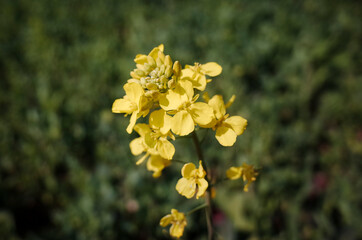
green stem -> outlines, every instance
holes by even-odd
[[[189,163],[181,160],[176,159],[172,159],[173,162],[178,162],[179,163],[186,164]]]
[[[212,219],[211,208],[212,210],[211,199],[211,182],[212,181],[208,180],[209,186],[206,193],[205,194],[205,205],[206,203],[205,211],[207,224],[208,232],[208,240],[213,240],[214,238],[214,231]],[[203,161],[203,166],[207,174],[208,172],[207,167],[204,158],[203,154],[198,137],[195,131],[192,133],[192,137],[196,150],[199,160]]]
[[[189,215],[203,208],[208,207],[207,203],[205,203],[193,209],[186,213],[186,215]]]

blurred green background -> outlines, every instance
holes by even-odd
[[[166,53],[183,64],[216,61],[223,67],[223,73],[214,79],[207,89],[212,94],[222,94],[226,100],[236,93],[236,103],[228,110],[233,115],[241,115],[249,120],[248,128],[232,148],[221,148],[210,131],[203,145],[206,157],[214,172],[219,175],[232,165],[240,165],[244,162],[255,164],[260,169],[260,175],[248,193],[243,193],[241,183],[237,181],[221,185],[217,190],[214,218],[218,231],[227,239],[362,239],[362,76],[361,51],[362,29],[360,1],[311,0],[301,1],[235,1],[231,0],[193,1],[142,0],[124,1],[113,0],[95,1],[3,0],[0,6],[0,239],[56,239],[96,240],[101,239],[169,239],[167,231],[159,226],[159,219],[173,208],[186,212],[203,200],[187,200],[178,194],[174,188],[182,166],[176,163],[165,170],[160,179],[154,179],[144,166],[137,167],[127,145],[137,134],[128,135],[125,130],[129,120],[111,113],[112,102],[124,94],[122,87],[134,66],[133,57],[139,53],[147,53],[155,46],[164,43]],[[206,239],[206,225],[203,211],[190,216],[183,239]],[[197,162],[191,140],[184,139],[177,143],[176,158]]]

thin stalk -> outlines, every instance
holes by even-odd
[[[208,207],[207,203],[205,203],[201,205],[197,207],[196,207],[185,214],[188,215],[189,215],[203,208]]]
[[[205,205],[206,203],[205,211],[207,224],[208,232],[208,240],[214,240],[214,231],[212,219],[211,208],[212,210],[211,199],[211,182],[212,181],[208,180],[209,186],[205,194]],[[203,153],[200,144],[200,142],[195,131],[192,134],[192,138],[195,146],[198,157],[203,163],[203,166],[206,172],[207,174],[208,172],[207,167],[205,162],[204,159]]]

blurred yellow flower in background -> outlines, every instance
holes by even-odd
[[[248,188],[250,184],[254,181],[256,181],[256,177],[258,174],[255,170],[254,166],[253,165],[249,165],[245,163],[243,163],[242,166],[238,167],[231,167],[227,170],[226,174],[228,179],[234,180],[238,179],[242,177],[243,181],[246,182],[244,189],[245,192],[248,192]]]
[[[160,225],[163,227],[165,227],[169,225],[170,224],[172,225],[170,229],[170,235],[174,237],[179,238],[183,235],[184,229],[187,224],[186,218],[184,213],[177,211],[179,210],[173,209],[171,210],[171,214],[169,214],[163,217],[160,221]]]

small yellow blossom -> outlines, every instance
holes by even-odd
[[[126,94],[123,98],[117,99],[114,102],[112,106],[112,112],[117,113],[125,113],[125,117],[126,115],[131,114],[130,122],[127,128],[127,132],[130,134],[134,127],[137,119],[142,116],[145,117],[149,112],[150,107],[149,102],[145,96],[144,91],[140,85],[136,83],[125,83],[124,88]]]
[[[194,91],[191,83],[187,81],[181,81],[173,90],[169,90],[166,94],[162,95],[159,100],[160,106],[165,110],[171,113],[175,114],[172,119],[171,128],[174,133],[178,135],[183,136],[187,135],[193,131],[196,124],[202,125],[206,125],[213,121],[214,116],[212,108],[208,104],[201,102],[194,102],[198,99],[199,95],[194,96]]]
[[[207,80],[205,75],[211,76],[213,77],[219,75],[222,71],[222,67],[218,64],[214,62],[208,62],[210,63],[203,64],[195,63],[194,66],[188,65],[185,66],[185,69],[182,70],[182,74],[181,79],[190,81],[193,85],[193,87],[201,91],[204,91],[208,82],[212,80]]]
[[[148,159],[147,164],[147,169],[154,172],[153,177],[159,177],[162,171],[166,166],[170,165],[170,161],[175,153],[175,149],[172,143],[170,143],[167,139],[168,136],[174,139],[174,137],[169,130],[163,135],[159,129],[155,129],[146,124],[137,124],[134,129],[138,134],[139,132],[140,137],[133,139],[130,143],[130,147],[132,154],[136,156],[142,154],[140,153],[147,152],[135,163],[138,165]],[[156,111],[151,114],[150,119],[153,114],[160,114]]]
[[[140,84],[145,91],[145,95],[154,99],[157,100],[160,93],[164,93],[169,89],[175,86],[181,74],[181,64],[177,61],[173,62],[170,56],[163,53],[164,49],[164,45],[162,44],[153,49],[148,55],[138,54],[134,60],[137,68],[133,70],[130,74],[132,78],[127,81],[130,82],[136,82]]]
[[[253,165],[249,165],[245,163],[243,163],[243,165],[239,167],[231,167],[227,170],[226,174],[229,179],[234,180],[238,179],[242,177],[244,182],[246,181],[247,182],[244,187],[244,191],[247,192],[248,192],[248,188],[250,184],[254,181],[256,181],[256,177],[258,174],[255,170]]]
[[[244,132],[247,125],[247,120],[239,116],[235,116],[229,117],[229,114],[226,114],[226,106],[230,106],[234,99],[234,95],[231,100],[225,106],[223,99],[221,95],[215,95],[207,102],[213,109],[215,117],[214,121],[207,125],[201,125],[202,127],[207,128],[213,128],[216,132],[215,136],[219,143],[224,146],[232,146],[236,141],[236,137]],[[207,100],[207,95],[203,97]]]
[[[170,235],[174,237],[179,238],[183,235],[184,229],[187,224],[186,218],[184,213],[177,211],[179,210],[173,209],[171,210],[171,214],[169,214],[163,217],[160,221],[160,225],[163,227],[165,227],[169,225],[170,224],[172,225],[170,229]]]
[[[171,133],[165,134],[167,135],[162,134],[159,130],[150,128],[150,125],[144,124],[137,124],[135,127],[135,131],[141,136],[131,141],[130,147],[132,154],[136,156],[141,154],[142,152],[146,152],[146,155],[139,160],[136,164],[140,164],[150,155],[159,155],[166,159],[171,160],[175,152],[175,148],[167,139],[168,136],[174,137]]]
[[[203,196],[205,192],[208,187],[208,183],[205,179],[206,173],[202,166],[202,161],[199,161],[199,166],[198,170],[193,163],[188,163],[184,165],[181,171],[183,178],[179,179],[176,185],[176,189],[179,193],[187,198],[192,198],[197,192],[196,197],[197,199],[202,196]]]

